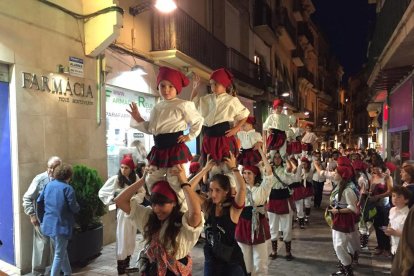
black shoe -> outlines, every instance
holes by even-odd
[[[288,261],[292,261],[294,258],[292,254],[290,253],[286,255],[286,260]]]

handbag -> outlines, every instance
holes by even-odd
[[[329,227],[332,228],[333,222],[333,216],[331,212],[330,213],[331,206],[328,206],[325,211],[324,216],[324,218]]]

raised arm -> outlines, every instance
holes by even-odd
[[[225,159],[225,162],[228,167],[233,173],[235,177],[236,181],[236,195],[234,200],[234,204],[231,206],[230,213],[231,218],[234,223],[237,223],[244,206],[245,202],[246,192],[246,183],[237,167],[237,161],[234,155],[230,152],[230,157]]]
[[[198,91],[197,90],[199,86],[200,81],[200,77],[197,74],[193,73],[193,87],[190,97],[190,101],[194,101],[192,100],[198,95]]]
[[[144,173],[143,177],[138,180],[134,183],[122,191],[114,200],[114,201],[118,208],[119,208],[125,212],[125,213],[129,214],[131,210],[130,200],[139,190],[145,183],[145,181],[146,173]]]
[[[201,205],[197,195],[192,187],[192,183],[188,183],[187,176],[186,178],[185,170],[182,164],[180,164],[175,166],[178,179],[184,193],[188,208],[187,217],[188,224],[192,227],[196,227],[200,225],[202,219],[201,210]]]
[[[260,147],[258,150],[261,156],[262,160],[263,161],[267,177],[268,176],[274,175],[273,174],[272,168],[262,149]]]

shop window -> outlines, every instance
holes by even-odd
[[[409,144],[410,136],[409,131],[403,131],[399,132],[391,133],[391,146],[390,153],[391,161],[392,161],[399,165],[410,158],[409,149]]]

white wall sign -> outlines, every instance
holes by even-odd
[[[83,59],[78,58],[74,57],[69,57],[69,74],[73,76],[84,77],[84,63]]]

